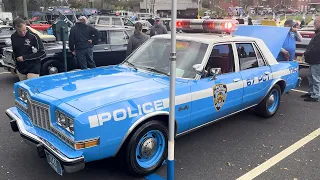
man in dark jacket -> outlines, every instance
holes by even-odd
[[[21,81],[32,78],[39,77],[41,65],[41,58],[45,57],[46,55],[43,44],[39,36],[28,29],[24,20],[19,18],[14,20],[13,25],[17,32],[11,35],[11,41],[12,45],[13,53],[16,63],[17,74],[20,80]]]
[[[71,52],[75,55],[77,59],[78,65],[82,69],[94,68],[96,67],[95,63],[93,59],[93,47],[95,43],[96,45],[100,37],[100,32],[95,28],[91,26],[87,25],[88,20],[85,16],[81,16],[80,18],[79,16],[78,22],[71,28],[69,38],[69,47]]]
[[[140,22],[136,22],[138,23],[135,23],[135,29],[134,33],[130,38],[128,43],[126,55],[128,56],[136,49],[146,41],[150,38],[146,35],[142,33],[142,24]]]
[[[309,88],[308,93],[301,96],[301,97],[306,99],[304,101],[318,102],[320,97],[320,59],[319,55],[320,51],[320,17],[317,17],[314,21],[315,31],[315,35],[310,42],[304,54],[305,60],[309,65],[309,76],[308,74]]]
[[[150,33],[150,37],[157,35],[163,34],[167,34],[167,30],[166,27],[165,27],[161,24],[160,19],[161,18],[157,17],[155,19],[155,23],[151,28]]]

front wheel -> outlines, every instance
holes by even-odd
[[[126,161],[127,167],[130,173],[136,176],[145,176],[154,172],[160,167],[167,156],[168,127],[162,122],[158,121],[149,121],[141,126],[134,132],[129,141],[126,147],[125,159]]]
[[[43,63],[43,64],[41,68],[41,74],[42,76],[45,75],[55,74],[59,73],[64,72],[64,64],[58,60],[54,59],[50,59]]]
[[[277,111],[280,105],[281,94],[281,90],[280,86],[276,84],[271,90],[268,94],[263,100],[256,108],[256,114],[258,114],[260,116],[268,118],[273,116]]]

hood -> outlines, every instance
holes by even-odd
[[[277,58],[279,53],[290,29],[290,28],[285,27],[267,26],[239,26],[239,28],[232,34],[234,35],[241,36],[245,36],[249,37],[258,38],[264,41],[264,42],[271,52],[275,58]]]
[[[169,85],[168,81],[161,80],[150,74],[137,72],[133,71],[132,69],[122,68],[118,66],[109,66],[111,67],[98,68],[90,70],[85,70],[46,76],[28,80],[24,83],[35,88],[40,93],[57,99],[83,112],[105,105],[141,95],[145,95],[166,89],[167,89]]]

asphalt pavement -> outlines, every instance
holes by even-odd
[[[299,148],[294,153],[284,153],[300,140],[320,128],[319,114],[320,110],[319,103],[306,103],[299,97],[303,92],[293,91],[282,96],[280,108],[274,117],[267,119],[259,118],[249,110],[176,139],[175,148],[175,180],[227,180],[236,179],[262,166],[269,166],[266,170],[259,172],[255,179],[260,180],[320,180],[319,166],[320,162],[320,138],[317,137]],[[12,132],[7,118],[4,111],[14,105],[13,92],[13,84],[18,81],[17,77],[10,74],[2,74],[3,70],[0,67],[0,113],[0,157],[0,180],[69,180],[73,179],[82,180],[92,179],[97,180],[120,180],[134,179],[125,172],[124,166],[116,157],[86,164],[86,168],[79,172],[71,174],[65,174],[61,177],[48,165],[45,159],[39,159],[36,151],[24,143],[18,133]],[[150,178],[135,178],[140,179],[158,179],[156,177],[166,177],[166,165],[164,165]],[[306,69],[302,69],[300,73],[304,80],[298,90],[307,91]],[[282,160],[270,166],[270,158],[278,158],[280,155]]]

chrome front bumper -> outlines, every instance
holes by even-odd
[[[45,156],[44,149],[48,151],[58,159],[66,172],[70,173],[78,171],[84,169],[85,165],[84,157],[83,156],[76,158],[72,159],[67,157],[63,154],[57,149],[49,142],[44,139],[37,136],[27,131],[26,130],[21,119],[16,116],[9,108],[6,112],[7,116],[10,118],[10,122],[12,130],[15,132],[19,131],[21,136],[25,141],[27,144],[35,146],[37,149],[38,155],[42,158],[46,157]]]

